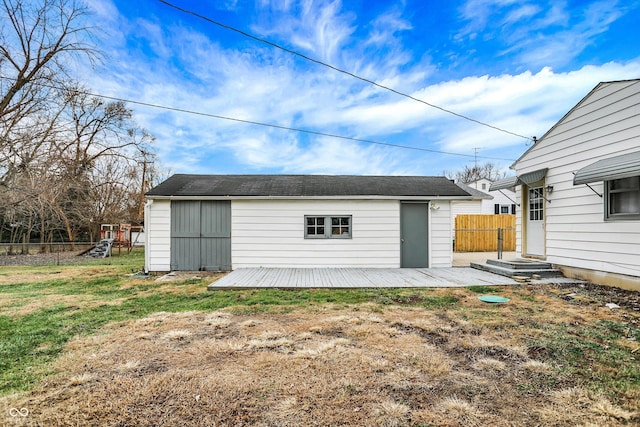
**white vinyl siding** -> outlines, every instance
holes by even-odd
[[[451,201],[432,201],[432,206],[438,209],[430,209],[430,217],[429,221],[430,231],[430,267],[451,267],[453,262],[453,217],[451,213]]]
[[[311,200],[300,201],[280,200],[233,200],[232,205],[232,258],[233,268],[254,267],[369,267],[394,268],[400,266],[400,238],[399,201]],[[352,239],[305,239],[305,216],[351,216]]]
[[[167,200],[152,200],[146,205],[145,220],[145,249],[146,267],[147,271],[170,271],[170,263],[171,219],[171,203]]]
[[[325,267],[398,268],[400,264],[400,202],[396,200],[316,200],[308,201],[266,200],[233,200],[232,205],[232,258],[233,268],[256,267]],[[452,220],[449,200],[436,202],[437,210],[430,210],[430,267],[452,267]],[[304,239],[305,216],[310,212],[315,216],[351,216],[352,239]]]
[[[561,265],[636,276],[640,275],[640,220],[620,221],[605,221],[605,194],[603,182],[596,182],[590,185],[601,197],[585,185],[573,185],[573,173],[601,159],[637,151],[640,146],[640,82],[617,82],[601,85],[571,111],[516,163],[515,168],[518,175],[549,167],[544,185],[553,185],[553,193],[544,195],[550,200],[545,203],[546,213],[545,218],[546,260]],[[517,253],[522,253],[522,209],[517,209]],[[522,199],[522,187],[518,187],[517,196]]]
[[[483,207],[481,213],[486,214],[495,214],[495,204],[498,204],[502,206],[510,206],[509,214],[512,213],[511,209],[511,205],[515,204],[516,198],[516,194],[508,189],[504,189],[500,191],[493,191],[489,193],[494,198],[491,200],[483,200]]]
[[[400,268],[400,200],[231,200],[231,260],[233,269],[247,267],[309,267]],[[146,271],[170,271],[171,251],[171,204],[169,200],[156,199],[148,202],[145,213],[146,257]],[[451,204],[449,200],[437,200],[429,211],[429,254],[431,267],[452,267],[452,227]],[[305,239],[305,214],[316,216],[347,216],[351,218],[351,239]]]
[[[451,202],[451,208],[454,219],[458,214],[482,214],[482,200],[466,200],[464,201],[455,201]],[[488,213],[493,213],[493,204],[491,204],[491,212]]]

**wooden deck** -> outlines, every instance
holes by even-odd
[[[208,286],[208,290],[238,288],[397,288],[430,287],[461,287],[474,286],[513,285],[518,284],[513,279],[483,271],[469,268],[396,268],[392,269],[384,268],[241,268],[231,272]]]

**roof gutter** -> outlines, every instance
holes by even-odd
[[[200,196],[196,195],[190,196],[174,196],[146,195],[147,200],[422,200],[426,201],[433,200],[473,200],[473,196],[451,196],[433,195],[417,196],[413,195],[401,196],[380,196],[376,195],[338,196],[229,196]]]

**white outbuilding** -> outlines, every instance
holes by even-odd
[[[451,201],[470,199],[470,195],[445,177],[401,176],[263,175],[194,175],[178,174],[171,177],[148,192],[145,211],[146,271],[199,270],[228,270],[247,267],[372,267],[389,268],[412,267],[452,267],[452,226]]]

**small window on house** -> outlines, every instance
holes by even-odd
[[[605,182],[606,195],[605,202],[605,219],[610,220],[640,220],[640,176],[608,181]]]
[[[325,233],[325,217],[306,217],[306,235],[313,237],[317,236],[324,237]]]
[[[482,190],[486,190],[486,183],[482,183]]]
[[[511,205],[506,205],[494,204],[494,212],[496,215],[501,214],[510,214],[511,210]]]
[[[305,216],[305,238],[351,238],[352,216]]]

